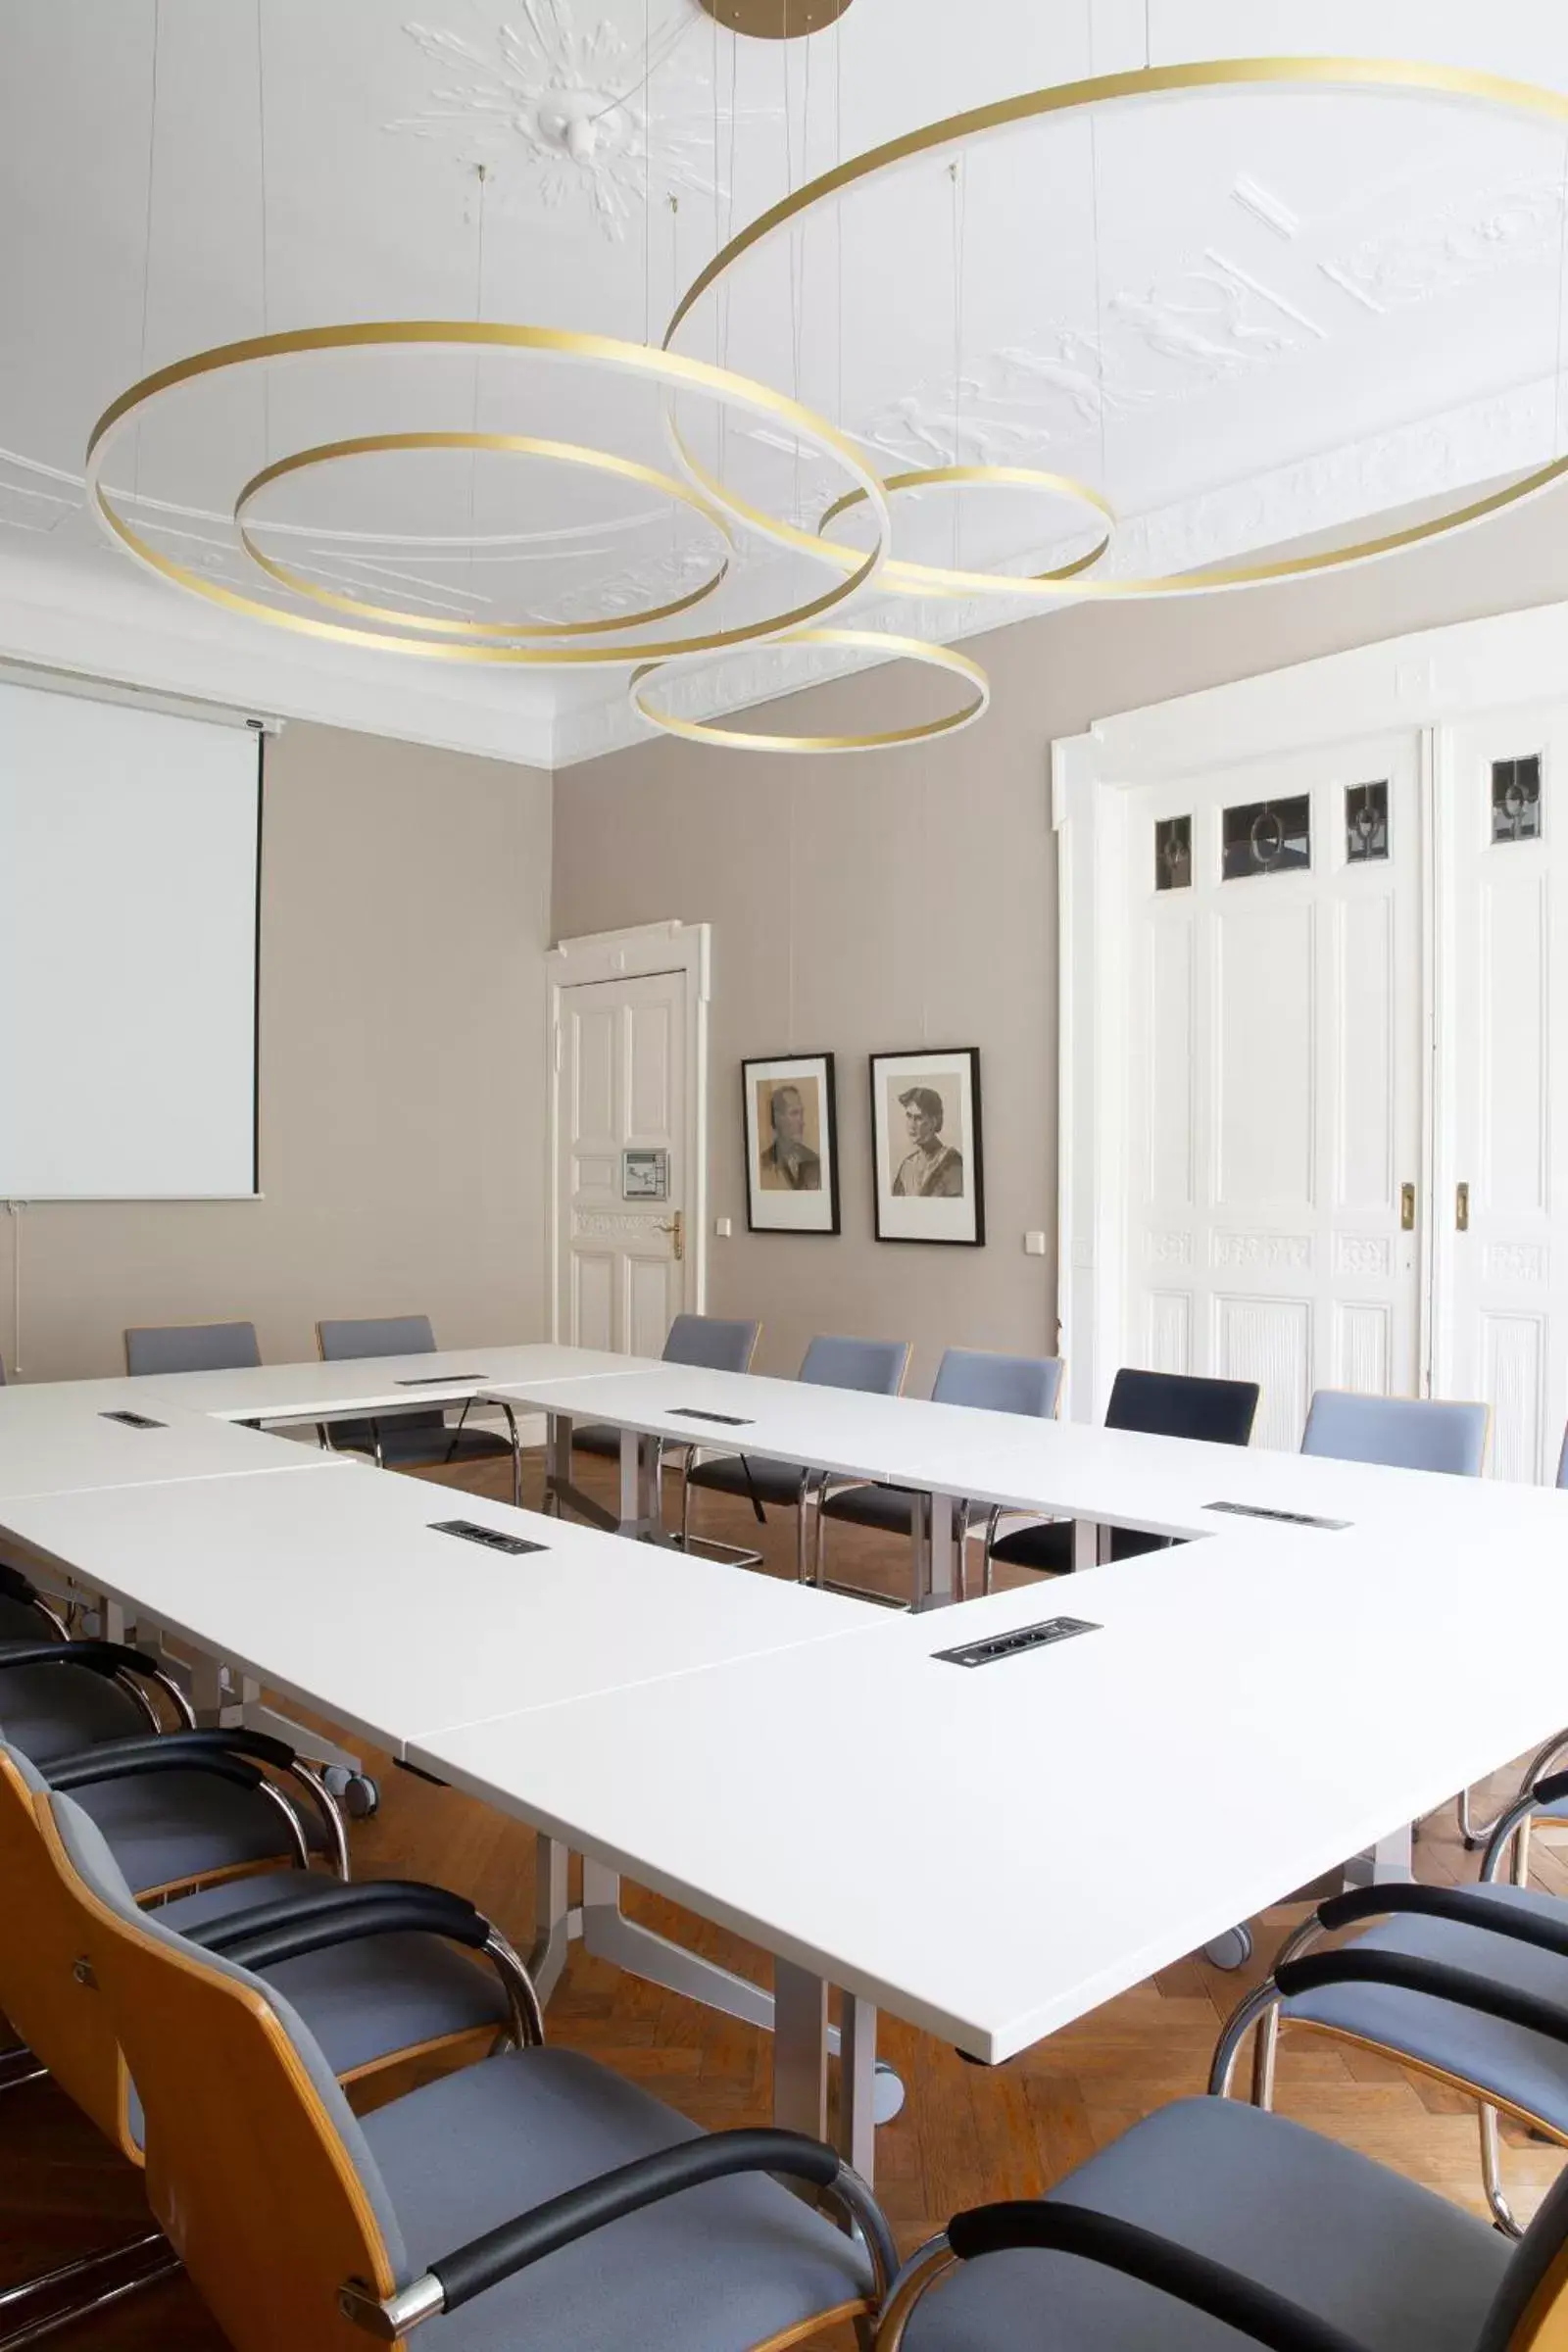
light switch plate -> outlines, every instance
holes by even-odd
[[[720,1216],[715,1219],[714,1230],[716,1238],[725,1239],[731,1238],[732,1232],[732,1219],[727,1216]]]
[[[1047,1237],[1044,1231],[1032,1230],[1024,1232],[1023,1243],[1025,1253],[1035,1256],[1044,1256],[1047,1251]]]

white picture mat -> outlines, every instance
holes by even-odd
[[[749,1196],[753,1229],[832,1233],[834,1188],[832,1102],[828,1057],[824,1056],[786,1056],[774,1061],[749,1061],[744,1066]],[[821,1186],[816,1192],[796,1192],[763,1187],[760,1154],[773,1143],[771,1128],[759,1115],[758,1093],[759,1085],[792,1083],[814,1078],[818,1088]]]
[[[974,1239],[976,1218],[973,1106],[969,1057],[951,1051],[875,1058],[871,1066],[877,1095],[875,1124],[879,1230],[882,1238],[968,1243]],[[902,1109],[889,1116],[889,1100],[915,1084],[931,1087],[942,1096],[946,1112],[940,1140],[961,1152],[965,1191],[956,1199],[895,1196],[892,1186],[899,1167],[911,1149]]]
[[[0,1199],[242,1198],[256,1193],[256,1019],[259,744],[247,729],[0,683]]]

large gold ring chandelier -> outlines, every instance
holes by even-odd
[[[92,429],[85,462],[88,498],[102,524],[142,565],[185,592],[269,625],[335,642],[443,661],[526,668],[636,665],[630,700],[646,722],[691,740],[814,756],[922,741],[971,723],[986,710],[989,688],[979,665],[947,648],[872,631],[817,626],[873,584],[900,595],[1129,599],[1199,593],[1336,569],[1455,531],[1537,494],[1568,472],[1568,455],[1553,458],[1503,488],[1432,518],[1325,551],[1145,578],[1088,576],[1107,549],[1115,516],[1102,494],[1082,481],[1034,468],[953,465],[879,475],[846,433],[788,393],[673,348],[696,304],[747,254],[831,198],[909,159],[953,148],[1025,122],[1163,95],[1251,87],[1350,88],[1462,101],[1568,125],[1568,95],[1460,67],[1338,56],[1236,59],[1155,67],[1053,85],[932,123],[835,167],[758,217],[717,252],[680,298],[659,348],[587,332],[480,319],[362,322],[268,334],[212,348],[145,376],[113,401]],[[584,467],[649,487],[710,522],[726,552],[695,589],[635,614],[579,621],[436,619],[325,590],[258,546],[252,505],[272,481],[374,451],[490,448]],[[168,393],[220,371],[323,353],[415,346],[501,350],[605,368],[663,386],[667,428],[685,481],[614,453],[524,435],[440,432],[366,435],[320,444],[272,461],[244,484],[233,510],[241,547],[272,585],[343,615],[331,620],[254,596],[198,572],[151,545],[104,486],[105,462],[122,429]],[[685,719],[650,697],[647,681],[664,664],[773,642],[885,651],[962,676],[975,691],[956,710],[919,726],[848,736],[779,736]],[[1028,577],[912,563],[890,555],[890,492],[963,486],[1045,490],[1082,503],[1105,527],[1087,555]],[[766,418],[842,470],[850,485],[809,531],[740,497],[697,458],[681,434],[675,409],[681,394],[699,394]],[[836,575],[829,588],[783,611],[701,634],[626,641],[627,632],[660,624],[707,601],[728,575],[736,526],[824,565]],[[875,528],[869,554],[828,535],[840,515],[864,507]]]
[[[1230,59],[1145,68],[1044,87],[933,122],[851,159],[806,183],[738,231],[702,270],[675,306],[663,339],[668,350],[697,304],[748,253],[804,219],[815,206],[908,160],[963,145],[1024,122],[1154,96],[1250,87],[1353,88],[1464,101],[1568,125],[1568,94],[1461,67],[1409,61],[1327,56]],[[1058,601],[1064,598],[1142,599],[1259,584],[1344,567],[1460,529],[1536,495],[1568,473],[1568,453],[1528,471],[1514,483],[1437,516],[1330,550],[1252,563],[1243,562],[1154,577],[1086,577],[1070,568],[1034,577],[906,564],[894,556],[883,568],[881,584],[902,593],[995,594]],[[857,551],[822,535],[833,509],[815,534],[760,514],[740,502],[685,449],[676,432],[677,455],[711,504],[792,552],[819,554],[846,568],[858,560]],[[1005,469],[976,467],[935,470],[976,482],[1004,474]],[[1097,494],[1076,483],[1073,488],[1103,506]],[[909,575],[921,574],[918,592]]]

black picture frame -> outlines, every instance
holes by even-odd
[[[741,1064],[748,1232],[839,1236],[841,1220],[835,1056],[830,1053],[746,1057]],[[801,1135],[791,1139],[778,1137],[772,1096],[793,1090],[802,1100]],[[776,1155],[782,1143],[797,1173],[816,1172],[816,1183],[792,1181]],[[764,1095],[769,1108],[765,1133],[762,1113]]]
[[[877,1242],[982,1248],[986,1241],[980,1048],[967,1047],[875,1054],[869,1059],[874,1222]],[[892,1125],[896,1101],[906,1095],[922,1092],[933,1096],[943,1108],[934,1138],[945,1142],[948,1159],[958,1158],[961,1192],[945,1189],[932,1195],[898,1191],[899,1175],[919,1149],[912,1132],[901,1138]],[[940,1183],[952,1174],[937,1155],[932,1171]]]

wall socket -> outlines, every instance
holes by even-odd
[[[1034,1256],[1044,1256],[1047,1252],[1047,1234],[1042,1230],[1029,1230],[1024,1233],[1023,1244],[1025,1253]]]

